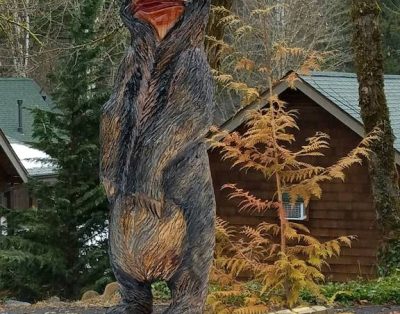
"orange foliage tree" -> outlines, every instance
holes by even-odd
[[[230,198],[240,200],[239,211],[263,213],[273,210],[277,212],[279,223],[262,222],[256,228],[246,227],[241,231],[242,237],[236,241],[232,241],[232,230],[220,219],[217,226],[218,242],[212,279],[219,283],[235,282],[234,289],[226,291],[217,291],[209,295],[209,303],[215,313],[265,313],[267,300],[282,303],[291,308],[298,303],[300,291],[306,290],[320,297],[319,283],[324,280],[322,269],[329,258],[340,254],[341,246],[350,246],[352,237],[345,236],[326,242],[321,242],[312,236],[305,225],[288,221],[283,199],[287,196],[292,207],[300,197],[306,206],[312,197],[319,199],[322,195],[321,182],[345,179],[344,171],[353,165],[362,163],[363,158],[369,158],[371,143],[380,137],[380,130],[375,130],[363,139],[359,145],[336,163],[328,167],[317,166],[306,161],[310,157],[323,157],[323,149],[329,148],[329,135],[318,132],[296,151],[291,148],[296,139],[294,133],[299,128],[296,122],[297,112],[286,108],[286,104],[273,94],[271,82],[267,108],[249,112],[246,131],[242,134],[235,132],[231,133],[214,129],[214,135],[211,139],[211,145],[221,151],[224,160],[230,160],[243,171],[251,170],[260,172],[266,180],[276,187],[274,195],[268,200],[259,198],[234,184],[228,184],[223,187],[231,191]],[[233,296],[241,295],[244,290],[244,284],[234,278],[244,275],[257,279],[260,284],[259,289],[250,293],[239,306],[228,305],[225,301]]]

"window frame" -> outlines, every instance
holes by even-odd
[[[290,198],[288,193],[283,193],[282,198],[283,202],[283,206],[286,214],[286,219],[289,221],[307,221],[308,219],[308,207],[305,206],[304,201],[301,197],[298,197],[298,198],[295,203],[295,206],[299,204],[300,206],[300,212],[301,216],[299,217],[289,217],[288,214],[288,210],[285,205],[292,206],[290,203]]]

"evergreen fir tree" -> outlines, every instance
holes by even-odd
[[[15,298],[26,301],[31,301],[54,294],[61,288],[58,284],[58,278],[62,278],[66,271],[65,261],[63,259],[63,249],[58,247],[56,235],[59,231],[52,227],[58,225],[57,217],[52,210],[11,210],[0,207],[0,216],[7,218],[7,225],[2,225],[0,234],[0,298],[9,297]]]
[[[103,191],[99,183],[98,171],[99,159],[99,122],[100,108],[108,97],[108,90],[106,76],[107,71],[102,60],[102,51],[107,42],[100,42],[96,36],[99,31],[96,27],[96,21],[104,0],[87,0],[78,3],[71,13],[68,27],[70,40],[76,48],[64,57],[54,78],[57,83],[57,88],[54,94],[55,109],[50,112],[36,110],[34,126],[35,147],[47,153],[57,168],[57,180],[52,183],[36,182],[32,183],[32,191],[39,201],[37,209],[21,211],[12,211],[3,210],[8,220],[7,236],[0,237],[0,290],[8,290],[12,294],[24,299],[36,299],[56,294],[66,298],[77,297],[86,288],[92,288],[100,280],[107,280],[109,270],[106,235],[107,225],[107,208]]]

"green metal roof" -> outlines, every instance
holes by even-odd
[[[33,120],[32,113],[27,109],[38,108],[49,110],[51,105],[51,99],[42,90],[34,80],[26,78],[0,78],[0,127],[8,137],[24,142],[32,142],[32,126]],[[18,100],[22,100],[22,132],[18,132]]]
[[[359,97],[357,76],[353,73],[327,72],[313,72],[308,76],[301,76],[301,79],[307,83],[320,93],[326,97],[335,104],[342,110],[362,124],[359,106]],[[400,75],[385,75],[385,92],[390,113],[391,123],[396,138],[395,141],[395,148],[400,152]]]

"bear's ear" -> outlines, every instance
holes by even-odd
[[[131,5],[131,13],[134,17],[146,22],[150,24],[156,32],[159,40],[162,40],[173,27],[179,20],[183,14],[185,10],[185,4],[184,0],[132,0],[133,5]]]

